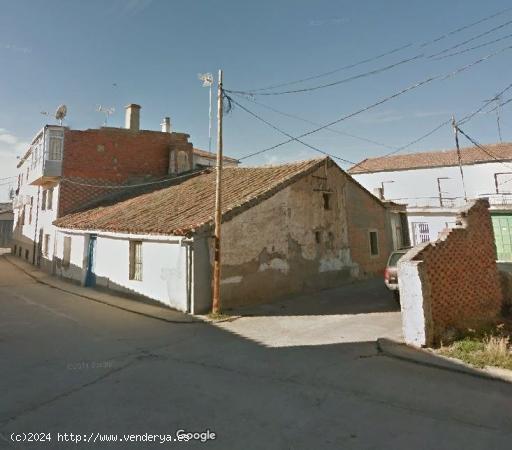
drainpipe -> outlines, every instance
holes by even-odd
[[[34,233],[33,254],[33,259],[32,264],[35,265],[36,259],[36,248],[37,242],[36,244],[38,229],[38,222],[39,204],[41,187],[39,185],[38,189],[37,202],[36,208],[35,229]]]
[[[192,245],[194,240],[189,238],[185,238],[181,240],[181,246],[186,246],[186,281],[187,301],[186,312],[189,313],[191,312],[192,298],[193,276],[193,270],[192,272],[193,264],[193,250]]]

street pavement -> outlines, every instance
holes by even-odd
[[[0,256],[0,448],[189,448],[242,449],[510,449],[512,441],[512,385],[398,360],[380,354],[373,340],[311,345],[270,346],[214,325],[199,322],[169,323],[102,304],[38,283]],[[202,443],[198,441],[155,443],[130,441],[128,435],[140,440],[154,434],[175,436],[176,430],[216,432],[216,439]],[[21,433],[46,433],[52,442],[25,442],[31,435]],[[101,441],[105,436],[118,434],[118,443]],[[72,434],[82,443],[62,442]]]

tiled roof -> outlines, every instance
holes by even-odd
[[[96,230],[131,233],[182,235],[187,235],[212,224],[215,201],[215,171],[209,169],[200,174],[174,185],[107,206],[102,206],[68,215],[56,220],[54,225],[69,229]],[[325,163],[326,158],[322,158],[276,166],[246,168],[234,167],[227,167],[223,170],[222,185],[222,208],[223,220],[228,220],[235,215],[269,197],[301,177],[307,175]],[[327,164],[334,164],[331,160],[327,160]]]
[[[199,156],[214,160],[216,160],[216,153],[214,153],[206,151],[196,148],[193,149],[194,154],[198,155]],[[226,161],[234,162],[238,162],[238,160],[234,158],[224,155],[223,156],[223,160]]]
[[[348,170],[348,174],[368,173],[372,172],[391,171],[422,168],[453,166],[458,165],[457,149],[446,150],[415,153],[365,159]],[[463,165],[485,162],[490,162],[495,161],[495,157],[501,160],[512,160],[512,143],[497,143],[483,146],[493,157],[477,147],[471,147],[461,148],[461,161]]]

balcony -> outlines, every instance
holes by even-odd
[[[57,183],[62,174],[62,165],[63,147],[64,131],[62,127],[48,126],[36,138],[32,143],[25,160],[20,167],[21,172],[26,178],[28,184],[39,186],[48,186]]]

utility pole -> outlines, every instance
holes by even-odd
[[[223,159],[222,155],[223,149],[222,121],[223,109],[223,72],[219,69],[218,78],[217,103],[217,148],[216,171],[216,186],[215,209],[214,255],[213,276],[213,286],[212,313],[215,314],[220,311],[220,295],[221,249],[221,198],[222,176],[222,167]]]
[[[500,142],[503,142],[502,138],[500,121],[501,107],[501,97],[502,96],[498,95],[495,97],[496,101],[496,114],[498,133]]]
[[[458,135],[458,127],[454,116],[452,116],[452,125],[454,132],[457,151],[458,162],[461,176],[462,183],[464,194],[464,199],[466,203],[467,201],[467,196],[465,184],[464,179],[464,175],[462,166],[460,149]]]

